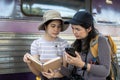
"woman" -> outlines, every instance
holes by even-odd
[[[67,22],[71,24],[70,25],[72,29],[73,33],[76,38],[75,42],[72,45],[72,46],[76,51],[75,50],[76,57],[73,57],[66,53],[66,60],[69,65],[67,66],[69,67],[62,67],[60,72],[59,75],[57,75],[55,75],[59,73],[55,73],[51,71],[51,77],[49,73],[43,73],[44,75],[45,76],[49,78],[56,77],[60,77],[60,73],[62,76],[66,76],[70,79],[68,80],[106,80],[106,78],[109,74],[110,70],[110,47],[108,42],[106,38],[100,34],[98,32],[95,28],[94,25],[94,21],[93,16],[89,13],[85,11],[80,11],[76,13],[70,21]],[[95,38],[95,37],[99,35],[98,42],[98,55],[96,59],[95,59],[90,50],[90,46],[91,40]]]
[[[64,47],[68,47],[68,45],[67,41],[62,39],[58,37],[59,33],[66,30],[68,28],[64,26],[63,21],[61,17],[60,13],[54,10],[48,10],[48,11],[44,13],[43,17],[43,21],[40,25],[38,29],[40,30],[44,30],[45,32],[45,34],[40,38],[36,40],[35,39],[31,45],[31,55],[37,59],[44,63],[44,62],[48,60],[59,56],[62,57],[64,49],[66,48]],[[30,69],[36,76],[40,76],[41,74],[41,79],[44,80],[48,79],[44,77],[43,77],[41,73],[32,66],[28,58],[30,54],[26,53],[24,56],[23,60],[27,63]]]

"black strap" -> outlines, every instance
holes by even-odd
[[[87,58],[88,52],[85,57],[85,64],[87,64]],[[82,76],[84,76],[86,70],[84,70]]]

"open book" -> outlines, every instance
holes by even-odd
[[[36,59],[32,56],[29,56],[31,57],[27,57],[33,62],[31,64],[38,70],[41,72],[42,71],[47,71],[47,73],[49,69],[55,70],[60,68],[62,64],[62,58],[61,57],[57,57],[49,60],[44,63],[43,63]]]

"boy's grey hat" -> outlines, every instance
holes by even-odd
[[[45,30],[45,28],[44,24],[49,21],[52,20],[61,20],[62,21],[62,25],[61,32],[66,30],[67,28],[67,26],[64,26],[64,21],[63,21],[61,16],[59,12],[55,10],[49,10],[45,12],[43,16],[43,20],[39,27],[37,28],[40,30]]]

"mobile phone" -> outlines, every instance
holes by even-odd
[[[65,48],[65,51],[70,55],[74,57],[76,57],[75,50],[74,48],[70,47],[69,48]]]

